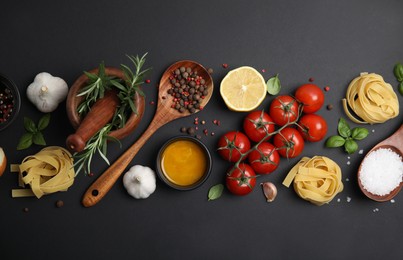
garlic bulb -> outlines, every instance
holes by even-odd
[[[63,101],[66,97],[68,92],[68,87],[66,82],[62,79],[58,77],[55,77],[50,74],[46,72],[41,73],[37,74],[33,82],[28,86],[27,91],[27,96],[30,101],[42,112],[46,113],[54,111],[57,107],[59,103]]]
[[[155,172],[151,168],[144,166],[139,165],[135,165],[130,168],[128,172],[126,172],[123,178],[123,184],[127,191],[130,195],[137,199],[143,199],[147,198],[155,191],[156,187],[156,181]]]

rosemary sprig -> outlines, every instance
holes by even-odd
[[[121,68],[124,74],[124,80],[116,77],[112,77],[105,74],[105,66],[103,62],[99,65],[98,74],[84,72],[89,79],[88,83],[78,95],[86,97],[77,109],[80,116],[85,115],[96,101],[104,96],[105,91],[109,90],[115,86],[119,91],[118,97],[120,100],[120,104],[115,112],[111,123],[106,125],[95,134],[87,143],[83,151],[79,153],[74,153],[75,162],[74,166],[77,166],[76,174],[84,169],[87,174],[91,172],[91,164],[93,156],[98,153],[105,162],[109,165],[109,161],[107,158],[107,141],[110,140],[121,142],[117,139],[108,135],[114,129],[118,129],[124,127],[128,118],[132,112],[137,113],[137,109],[133,101],[136,93],[144,97],[144,92],[140,89],[140,85],[144,83],[143,79],[145,75],[150,69],[141,70],[145,62],[147,53],[142,56],[143,57],[126,55],[131,61],[135,67],[134,71],[122,63]]]
[[[85,96],[85,100],[79,105],[77,111],[80,116],[84,114],[88,113],[91,107],[98,99],[103,98],[106,91],[111,89],[112,84],[117,78],[113,76],[109,76],[105,74],[105,65],[103,61],[98,68],[98,74],[88,72],[84,71],[84,73],[88,78],[88,85],[81,89],[77,97]]]
[[[108,140],[116,141],[121,145],[120,141],[117,138],[109,136],[109,133],[112,127],[112,124],[107,124],[102,128],[92,137],[90,139],[87,143],[83,151],[79,153],[75,153],[74,156],[75,160],[74,167],[78,167],[75,174],[78,174],[83,168],[86,174],[91,173],[91,164],[93,156],[97,152],[105,162],[109,165],[109,161],[106,156],[107,154],[107,146]]]

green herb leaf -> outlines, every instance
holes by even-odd
[[[50,113],[46,114],[39,120],[38,126],[38,130],[40,131],[43,130],[49,125],[50,119]]]
[[[221,197],[224,187],[224,185],[222,184],[218,184],[213,186],[209,189],[208,197],[208,201],[215,200]]]
[[[33,121],[33,120],[27,117],[24,117],[24,127],[26,130],[27,131],[31,133],[35,133],[37,130],[37,129],[34,122]]]
[[[403,65],[399,63],[397,63],[394,68],[394,74],[396,78],[399,82],[403,82]]]
[[[32,144],[33,134],[31,133],[26,133],[24,134],[23,134],[19,141],[18,145],[17,146],[17,150],[21,150],[29,148]]]
[[[369,133],[367,129],[365,128],[359,127],[355,127],[357,128],[353,128],[351,133],[351,137],[355,140],[361,140],[367,137]]]
[[[276,95],[280,92],[281,88],[281,84],[277,73],[277,75],[269,79],[266,84],[267,88],[267,92],[271,95]]]
[[[398,89],[401,95],[403,95],[403,83],[402,81],[399,85]]]
[[[36,132],[38,133],[33,134],[32,140],[34,144],[39,145],[45,146],[46,144],[46,143],[44,139],[43,134],[40,132]]]
[[[352,154],[353,153],[358,149],[358,145],[355,141],[351,139],[347,139],[344,145],[345,150],[348,154]]]
[[[325,145],[327,146],[325,147],[331,148],[340,147],[344,145],[346,141],[343,137],[336,135],[337,136],[332,136],[329,138],[327,140]]]
[[[350,137],[351,133],[351,131],[350,127],[346,121],[342,118],[340,118],[338,124],[338,131],[340,135],[341,136],[345,138],[346,138]]]

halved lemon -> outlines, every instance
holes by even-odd
[[[264,79],[262,75],[255,69],[248,66],[244,66],[230,71],[224,78],[221,82],[220,89],[220,93],[224,101],[230,110],[237,111],[249,111],[253,110],[261,104],[264,99],[266,95],[266,84]]]

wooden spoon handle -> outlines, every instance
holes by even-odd
[[[139,139],[131,146],[109,167],[88,189],[84,195],[82,203],[85,207],[89,207],[93,206],[99,202],[109,191],[138,152],[145,143],[153,134],[156,130],[166,122],[166,120],[157,120],[161,118],[156,114],[154,118],[148,127]]]

